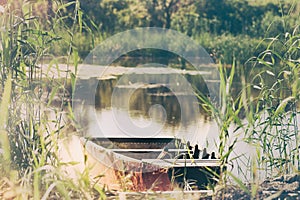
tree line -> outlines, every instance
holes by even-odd
[[[87,1],[79,0],[80,6],[80,10],[84,22],[83,33],[76,35],[76,39],[74,43],[78,48],[79,55],[83,60],[92,49],[106,38],[117,33],[138,27],[160,27],[173,29],[192,37],[210,53],[214,58],[216,62],[221,61],[227,64],[232,64],[233,60],[243,63],[253,56],[257,56],[265,47],[261,40],[265,38],[281,36],[288,32],[292,32],[300,21],[299,14],[300,4],[295,1],[267,1],[270,3],[263,3],[259,1],[241,0],[149,0],[93,0]],[[75,4],[71,4],[66,7],[66,13],[71,13],[74,9]],[[66,19],[66,24],[72,25],[72,16]],[[60,54],[65,51],[62,46],[55,49]],[[65,0],[67,4],[72,0]]]
[[[86,20],[92,20],[98,29],[103,32],[110,34],[141,26],[146,27],[158,27],[171,28],[182,32],[190,36],[197,35],[206,32],[219,35],[226,33],[236,35],[243,34],[255,37],[259,37],[263,34],[275,18],[286,16],[297,12],[297,7],[289,3],[284,3],[280,4],[270,3],[264,5],[256,4],[251,4],[247,1],[237,0],[187,0],[185,1],[179,0],[101,0],[81,1],[81,8],[85,15]],[[283,31],[280,29],[290,29],[289,24],[281,24],[276,31]]]

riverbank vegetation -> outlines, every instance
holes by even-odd
[[[280,2],[275,1],[262,4],[257,1],[228,1],[224,0],[204,1],[179,1],[175,0],[165,1],[105,1],[100,2],[96,1],[91,1],[88,3],[82,3],[82,12],[85,14],[83,18],[93,23],[89,23],[92,30],[100,35],[95,38],[94,44],[88,30],[83,32],[84,37],[78,36],[78,43],[79,53],[83,58],[88,53],[95,43],[102,42],[100,38],[104,39],[110,35],[136,27],[161,27],[174,29],[187,35],[193,38],[209,52],[214,57],[217,62],[221,60],[223,63],[232,64],[232,58],[235,57],[236,61],[244,62],[254,55],[258,55],[263,47],[257,48],[262,38],[274,37],[281,33],[291,32],[299,22],[299,2],[288,1]]]
[[[289,174],[299,173],[299,132],[298,128],[300,43],[299,20],[300,5],[298,1],[238,1],[217,0],[197,1],[160,0],[154,1],[109,0],[95,1],[20,1],[7,1],[0,6],[0,34],[1,38],[0,61],[0,94],[1,98],[0,135],[1,139],[0,174],[0,198],[5,199],[58,199],[63,198],[68,199],[77,198],[92,199],[105,197],[105,188],[90,180],[87,167],[76,179],[68,177],[64,167],[78,164],[73,162],[61,162],[58,154],[60,150],[59,141],[67,133],[75,132],[76,123],[73,116],[70,100],[74,86],[77,66],[94,47],[105,39],[116,33],[137,27],[160,27],[174,29],[191,37],[208,51],[216,63],[220,63],[221,97],[221,106],[217,107],[203,96],[199,96],[208,112],[215,111],[211,113],[220,128],[219,154],[224,164],[229,163],[238,139],[235,134],[243,132],[243,140],[257,149],[255,154],[247,165],[252,178],[247,184],[229,172],[222,174],[219,188],[226,190],[228,177],[241,188],[248,198],[258,198],[260,179],[279,177]],[[57,69],[58,74],[62,73],[59,69],[59,63],[66,63],[67,69],[59,79],[54,79],[48,72],[41,69],[40,64],[46,64]],[[230,90],[233,81],[241,82],[241,88],[238,92]],[[68,70],[71,65],[75,68],[75,74]],[[233,124],[237,129],[231,130]],[[138,56],[133,52],[130,56]],[[156,54],[150,51],[149,55]]]

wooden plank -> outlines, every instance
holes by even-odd
[[[179,200],[186,199],[190,200],[197,199],[197,200],[202,197],[212,196],[213,195],[213,191],[211,190],[198,190],[188,191],[184,191],[178,190],[180,191],[173,191],[153,192],[118,192],[118,196],[120,200],[124,200],[141,199],[174,199]]]
[[[161,152],[165,149],[108,149],[115,152]],[[185,149],[169,149],[166,151],[171,152],[177,152],[182,153],[189,152]]]
[[[160,166],[163,167],[215,167],[220,166],[220,159],[142,159],[142,162]]]

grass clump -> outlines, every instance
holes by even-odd
[[[228,188],[228,183],[233,183],[242,190],[244,195],[251,199],[266,197],[263,193],[269,190],[266,185],[270,187],[275,187],[265,181],[268,180],[277,180],[276,177],[283,177],[280,182],[285,183],[291,175],[295,175],[297,180],[300,168],[299,157],[299,129],[298,125],[299,121],[299,68],[300,64],[299,59],[299,46],[300,36],[298,25],[292,32],[285,32],[269,38],[262,40],[263,49],[257,56],[250,59],[245,63],[237,78],[242,84],[241,89],[237,96],[233,95],[231,85],[235,71],[234,63],[230,72],[224,73],[225,65],[220,70],[220,95],[221,99],[220,106],[215,106],[210,103],[208,99],[202,99],[212,112],[220,130],[219,146],[221,158],[227,165],[236,160],[237,165],[244,163],[240,158],[246,156],[247,163],[246,164],[248,171],[241,171],[241,176],[245,175],[246,180],[236,176],[227,168],[224,173],[224,178],[220,183],[219,187],[223,188],[221,198],[225,198],[226,193],[236,193]],[[251,145],[255,153],[251,155],[243,155],[240,153],[235,153],[234,150],[241,137],[244,144]],[[285,197],[290,195],[278,188],[277,187],[278,197]]]
[[[52,59],[51,48],[63,42],[67,44],[67,53],[65,59],[68,70],[71,63],[77,67],[78,55],[77,50],[73,44],[74,34],[82,29],[81,13],[79,1],[75,1],[65,4],[59,1],[45,1],[37,3],[18,1],[8,1],[1,9],[0,22],[3,30],[0,32],[2,48],[0,54],[1,110],[0,124],[1,142],[0,166],[1,164],[0,199],[58,199],[62,198],[67,199],[80,198],[91,199],[97,197],[105,198],[101,188],[90,182],[87,171],[83,171],[81,175],[76,178],[70,178],[64,167],[78,164],[76,163],[62,163],[58,155],[59,147],[59,140],[64,137],[65,132],[72,127],[72,122],[64,113],[67,102],[68,94],[67,87],[69,82],[70,72],[65,73],[65,76],[58,79],[49,76],[47,71],[43,71],[40,66],[50,61],[50,65],[59,61]],[[64,10],[74,5],[71,17],[73,23],[70,28],[66,25],[65,18],[69,18]],[[46,6],[48,12],[37,9],[36,5]],[[56,97],[60,106],[51,105]]]
[[[266,174],[271,176],[275,173],[280,175],[282,174],[295,172],[300,169],[299,162],[299,134],[297,116],[298,116],[299,96],[299,53],[299,40],[300,34],[297,26],[293,32],[281,34],[275,37],[266,39],[269,43],[268,47],[256,58],[251,63],[254,74],[250,80],[250,85],[258,94],[254,100],[257,104],[252,106],[253,111],[250,116],[252,120],[247,133],[248,140],[257,143],[262,149],[262,153],[258,158],[259,165],[265,165]],[[257,74],[258,68],[260,72]]]

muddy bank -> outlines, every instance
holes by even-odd
[[[249,184],[247,187],[249,193],[241,189],[237,186],[231,185],[227,185],[226,189],[222,188],[223,189],[214,188],[216,189],[215,193],[211,190],[184,191],[148,192],[141,193],[127,192],[112,192],[106,191],[106,199],[164,199],[168,200],[169,199],[180,200],[184,199],[188,200],[192,199],[209,200],[230,200],[241,199],[245,200],[256,199],[263,199],[267,200],[278,199],[297,200],[300,199],[300,174],[294,174],[292,175],[288,175],[266,180],[257,187],[257,192],[253,199],[251,196],[251,187]]]
[[[300,199],[300,175],[299,173],[297,174],[282,176],[281,176],[277,178],[265,180],[264,182],[259,185],[257,193],[255,197],[253,198],[258,199],[294,199]],[[211,197],[207,197],[201,198],[199,199],[251,199],[251,194],[248,193],[244,191],[237,186],[234,186],[230,185],[232,186],[227,186],[227,188],[226,189],[222,189],[217,192],[215,196]],[[249,192],[251,193],[251,187],[250,185],[247,187]]]

